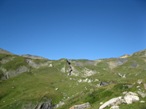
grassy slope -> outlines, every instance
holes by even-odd
[[[66,99],[71,96],[83,90],[82,89],[87,85],[85,84],[77,85],[77,81],[75,80],[70,80],[70,77],[66,76],[66,74],[61,73],[55,68],[47,68],[46,67],[36,70],[32,70],[31,74],[30,72],[24,73],[19,76],[12,78],[6,81],[1,82],[0,85],[1,88],[0,93],[0,101],[1,99],[0,105],[1,109],[20,109],[20,106],[21,108],[24,102],[30,101],[33,103],[40,102],[43,97],[47,97],[48,99],[52,99],[53,103],[56,104],[61,100]],[[58,88],[58,90],[54,90],[57,88]]]
[[[88,78],[94,79],[98,79],[101,81],[112,81],[112,83],[110,85],[102,87],[95,87],[96,84],[92,83],[92,88],[88,89],[80,94],[67,101],[67,104],[60,108],[61,109],[67,109],[73,105],[82,103],[86,102],[90,102],[91,106],[92,105],[91,109],[96,109],[100,106],[100,102],[104,102],[114,97],[117,97],[122,95],[122,92],[127,91],[131,91],[136,92],[139,90],[135,87],[140,86],[140,85],[137,84],[137,80],[142,78],[143,82],[146,82],[146,70],[144,70],[146,65],[146,64],[143,59],[143,57],[131,56],[133,57],[128,58],[128,61],[122,65],[119,66],[112,70],[108,69],[107,62],[112,59],[101,61],[103,62],[98,63],[96,67],[90,66],[85,66],[87,67],[95,70],[101,73],[98,73]],[[137,102],[139,103],[134,103],[130,105],[126,105],[124,104],[120,106],[120,109],[128,109],[126,108],[133,109],[144,109],[146,108],[146,104],[144,104]],[[126,78],[122,78],[118,76],[119,71],[122,74],[126,74]],[[132,67],[133,63],[134,62],[138,63],[137,64],[137,67]],[[133,87],[132,88],[128,88],[128,85],[133,85]],[[141,90],[144,91],[144,89],[143,85],[141,85]],[[142,98],[140,99],[146,101],[146,98]]]
[[[92,80],[99,79],[100,81],[104,81],[111,82],[111,84],[107,86],[101,87],[96,87],[99,82],[85,83],[84,82],[80,83],[77,81],[80,79],[86,79],[82,77],[69,76],[65,73],[61,72],[60,69],[65,66],[65,68],[68,68],[68,65],[67,65],[65,60],[63,60],[53,61],[53,67],[43,67],[39,69],[32,69],[31,72],[27,72],[20,75],[16,77],[3,81],[0,82],[0,108],[3,109],[19,109],[23,107],[29,105],[33,106],[32,107],[45,98],[52,99],[54,105],[55,104],[56,104],[60,101],[64,101],[65,105],[59,108],[62,109],[67,109],[73,105],[88,102],[92,105],[91,109],[96,109],[100,106],[100,102],[104,102],[114,97],[120,96],[124,91],[137,91],[137,84],[136,83],[138,79],[143,79],[144,82],[146,82],[146,72],[145,68],[146,64],[144,60],[143,61],[144,57],[139,57],[134,55],[134,56],[128,58],[128,61],[122,65],[119,66],[111,70],[112,69],[109,69],[107,62],[110,60],[104,60],[100,62],[95,66],[91,65],[87,65],[84,67],[100,72],[88,78]],[[14,56],[15,58],[13,60],[9,62],[5,65],[0,65],[3,67],[7,69],[14,69],[18,67],[20,65],[25,65],[25,58]],[[120,106],[120,109],[145,109],[146,105],[146,104],[142,104],[138,102],[131,105],[126,105],[124,104]],[[126,78],[123,78],[119,77],[117,73],[126,74]],[[11,55],[0,55],[0,59],[7,57]],[[126,84],[127,85],[133,84],[134,83],[135,83],[132,88],[127,88]],[[137,67],[132,67],[132,64],[136,62],[137,63]],[[75,66],[79,71],[84,68],[83,67],[79,67]],[[144,90],[142,84],[141,86],[142,90]],[[141,99],[146,101],[146,98],[142,99],[141,97]],[[35,61],[39,62],[39,60]],[[41,60],[41,62],[45,62],[43,61]],[[85,62],[81,60],[83,63]]]

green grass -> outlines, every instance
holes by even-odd
[[[5,101],[4,103],[0,103],[0,107],[2,104],[2,107],[7,108],[7,105],[9,105],[13,103],[15,101],[12,99],[15,99],[17,103],[17,101],[33,101],[37,102],[43,98],[44,96],[48,98],[49,99],[53,99],[54,104],[55,103],[59,101],[62,96],[62,94],[58,92],[55,91],[55,87],[50,83],[56,82],[55,79],[56,81],[55,76],[53,79],[50,73],[46,74],[44,74],[48,72],[43,72],[39,75],[40,74],[29,74],[29,72],[27,73],[22,74],[18,77],[13,78],[6,81],[3,81],[0,85],[1,89],[0,98],[1,96],[1,101]],[[23,105],[23,104],[24,103],[20,104]],[[58,76],[57,74],[56,76]]]
[[[0,84],[1,89],[0,92],[0,96],[1,100],[0,105],[1,109],[9,109],[10,104],[11,106],[19,101],[19,105],[21,107],[26,103],[22,101],[30,101],[31,101],[35,103],[40,101],[43,97],[47,97],[48,99],[52,99],[53,103],[56,104],[60,101],[64,99],[62,98],[66,99],[71,96],[77,94],[75,93],[81,92],[84,87],[88,85],[84,83],[82,83],[79,85],[76,84],[78,83],[74,80],[70,80],[68,76],[67,75],[60,72],[59,72],[57,68],[49,68],[45,67],[40,69],[34,70],[31,71],[33,72],[24,73],[18,76],[2,82]],[[54,90],[57,88],[58,88],[58,90]],[[19,107],[17,108],[19,109]],[[15,100],[17,101],[14,101]]]
[[[5,58],[10,57],[12,57],[12,55],[6,54],[0,54],[0,61]]]
[[[33,59],[33,61],[37,64],[48,62],[50,60],[44,59]]]
[[[69,66],[66,59],[55,60],[51,61],[50,60],[34,59],[33,60],[36,64],[48,62],[52,63],[53,67],[46,66],[44,67],[40,67],[39,69],[35,69],[31,68],[31,72],[26,72],[21,74],[17,76],[4,81],[0,81],[0,109],[21,109],[28,106],[32,108],[40,102],[43,101],[43,98],[52,99],[54,105],[62,101],[66,104],[58,109],[67,109],[74,105],[83,103],[88,102],[91,104],[91,109],[95,109],[99,108],[100,102],[104,102],[103,103],[112,98],[120,96],[125,91],[130,91],[135,92],[139,89],[135,88],[138,86],[137,81],[138,79],[142,79],[145,84],[146,80],[146,69],[145,71],[146,62],[144,61],[145,57],[139,57],[137,53],[136,55],[129,57],[124,64],[120,65],[113,69],[109,69],[108,62],[117,60],[116,58],[104,59],[100,62],[95,65],[91,64],[87,64],[89,60],[72,60],[72,65],[78,72],[80,76],[68,76],[67,70]],[[25,66],[30,67],[27,63],[25,58],[20,56],[12,55],[8,55],[0,54],[0,60],[9,58],[13,56],[13,59],[4,64],[0,64],[0,67],[4,68],[7,70],[15,70],[21,66]],[[120,105],[120,109],[145,109],[146,105],[138,102],[130,105],[124,104]],[[97,73],[89,77],[81,77],[85,67],[96,72]],[[87,78],[93,80],[91,83],[83,82],[78,83],[78,80]],[[97,87],[100,81],[109,82],[109,85],[100,87]],[[120,78],[117,73],[126,74],[126,78]],[[81,66],[75,66],[75,62],[78,62],[82,64]],[[137,67],[131,67],[132,63],[137,63]],[[60,71],[64,66],[66,70],[66,73]],[[141,90],[144,90],[143,84],[140,84]],[[0,76],[4,75],[3,74],[2,70],[0,70]],[[146,101],[146,98],[140,98],[145,101]],[[94,82],[95,79],[98,79],[99,81]],[[130,85],[133,87],[129,88],[129,86]],[[144,53],[140,54],[141,55]]]

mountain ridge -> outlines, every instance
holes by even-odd
[[[57,60],[63,59],[74,60],[98,60],[103,59],[116,58],[124,58],[128,57],[132,55],[140,54],[141,53],[142,54],[143,53],[145,57],[146,55],[146,49],[144,49],[142,50],[136,51],[130,54],[122,54],[124,55],[120,54],[122,55],[118,57],[112,57],[102,58],[96,59],[92,59],[84,58],[86,59],[78,58],[79,59],[66,58],[54,59]],[[44,59],[42,58],[47,59],[48,59],[48,58],[41,56],[29,54],[21,54],[23,55],[19,55],[20,56],[29,58],[38,59]],[[2,48],[0,48],[0,54],[14,54],[9,51]],[[19,54],[15,54],[17,55]],[[51,60],[53,60],[52,58]]]

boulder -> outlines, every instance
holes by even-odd
[[[49,64],[49,67],[53,67],[53,65],[51,64]]]
[[[118,73],[118,75],[122,78],[126,78],[126,74],[124,74]]]
[[[139,101],[139,98],[137,94],[133,92],[125,92],[124,94],[125,96],[124,97],[125,103],[129,104],[133,104],[131,103],[135,102]]]
[[[109,109],[119,109],[119,106],[113,106]]]
[[[110,84],[107,82],[101,81],[100,84],[100,86],[106,86]]]
[[[39,103],[36,107],[35,109],[53,109],[54,107],[52,104],[51,100],[47,100],[49,101]]]
[[[76,105],[75,105],[68,109],[86,109],[91,107],[89,103],[87,101],[87,103]]]
[[[133,104],[131,103],[139,101],[139,98],[137,93],[131,92],[123,92],[123,96],[121,96],[114,98],[111,99],[100,106],[99,109],[103,109],[107,107],[111,107],[110,106],[112,107],[109,109],[119,109],[119,106],[117,105],[124,103],[129,104]]]
[[[100,109],[103,109],[110,106],[116,106],[122,103],[123,101],[122,97],[121,96],[119,97],[113,98],[106,102],[102,105],[98,108]]]
[[[57,108],[58,108],[64,105],[65,103],[61,101],[54,107]]]
[[[136,92],[143,98],[145,98],[146,97],[146,93],[140,91]]]
[[[65,73],[66,71],[65,66],[61,68],[61,72]]]
[[[137,80],[137,82],[138,84],[142,84],[144,82],[142,81],[144,80],[141,79]]]

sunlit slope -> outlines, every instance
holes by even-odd
[[[43,58],[34,58],[15,55],[9,54],[0,54],[0,79],[1,77],[0,86],[0,109],[35,109],[39,103],[42,103],[51,99],[52,103],[52,107],[57,107],[60,109],[68,109],[72,106],[78,104],[89,102],[91,106],[91,109],[98,109],[102,103],[114,97],[120,96],[125,91],[129,91],[136,92],[140,90],[144,93],[146,93],[145,85],[146,83],[146,49],[135,53],[126,57],[114,58],[95,60],[69,60],[65,59],[55,60],[50,60]],[[120,109],[128,109],[126,108],[135,109],[145,109],[146,107],[145,103],[138,102],[128,105],[124,104],[120,105]],[[146,98],[140,96],[140,100],[146,102]],[[141,83],[137,82],[140,81]]]

